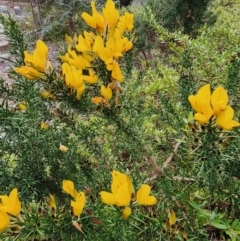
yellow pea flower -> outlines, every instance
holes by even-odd
[[[49,200],[50,198],[49,205],[49,206],[55,210],[56,210],[56,204],[55,197],[51,194],[50,193]]]
[[[128,184],[126,183],[122,185],[120,185],[117,189],[113,189],[111,193],[103,191],[100,192],[101,198],[102,198],[102,202],[109,205],[116,205],[120,207],[123,206],[127,206],[130,204],[131,200],[131,195],[129,195],[130,191],[128,190],[130,189]]]
[[[120,69],[118,63],[117,65],[115,60],[123,56],[122,53],[123,47],[121,43],[121,38],[118,37],[118,30],[115,37],[108,40],[106,44],[106,47],[104,47],[104,43],[102,38],[99,36],[96,37],[93,47],[93,51],[98,54],[99,58],[104,61],[107,66],[108,71],[112,70],[112,71],[116,70],[116,68],[117,66],[119,70]],[[119,80],[121,80],[121,76],[120,79],[116,79]]]
[[[118,171],[113,170],[112,175],[112,180],[111,189],[114,194],[114,190],[116,190],[122,185],[126,183],[128,184],[129,189],[129,193],[130,197],[134,192],[134,188],[133,185],[129,176],[125,174]]]
[[[25,56],[24,60],[25,64],[26,64],[32,67],[40,72],[43,72],[44,74],[45,70],[47,61],[48,52],[48,48],[45,43],[41,40],[37,40],[36,46],[35,50],[34,50],[32,55],[31,55],[26,51],[24,51],[24,56]]]
[[[10,192],[9,196],[4,195],[0,195],[0,198],[2,202],[2,205],[0,205],[0,210],[8,213],[12,215],[17,216],[20,214],[21,208],[21,204],[18,197],[18,192],[16,188],[15,188]]]
[[[69,44],[71,45],[73,42],[73,40],[69,35],[65,34],[65,39],[68,43]]]
[[[114,79],[120,81],[118,82],[122,82],[123,78],[123,76],[119,65],[118,62],[114,61],[112,65],[113,67],[112,72],[112,76]]]
[[[101,198],[103,203],[110,205],[116,205],[120,207],[125,207],[121,216],[125,219],[129,217],[131,215],[132,211],[130,207],[129,206],[133,198],[134,190],[134,188],[131,180],[129,176],[120,172],[113,170],[112,175],[111,192],[102,191],[100,192]],[[137,193],[137,203],[141,205],[145,205],[149,206],[157,204],[157,200],[154,196],[150,196],[150,189],[151,189],[149,185],[143,184]]]
[[[117,202],[115,194],[114,196],[113,193],[108,192],[104,191],[101,191],[100,193],[103,204],[104,203],[108,205],[116,205]]]
[[[82,17],[88,26],[89,26],[96,29],[100,32],[104,32],[105,26],[104,21],[104,17],[96,10],[95,3],[93,0],[91,3],[92,12],[92,16],[85,12],[82,13]]]
[[[172,211],[168,213],[168,219],[165,223],[165,228],[167,231],[171,229],[172,226],[176,224],[177,220],[176,215],[174,211]]]
[[[123,210],[122,216],[125,220],[126,219],[130,216],[132,212],[130,207],[126,206],[128,207],[124,207],[126,208]]]
[[[210,85],[208,84],[200,88],[200,89],[196,95],[190,95],[188,98],[189,101],[193,109],[198,112],[194,115],[194,119],[198,121],[201,124],[205,124],[209,122],[209,120],[213,114],[213,111],[210,104],[211,94],[210,89]]]
[[[86,199],[84,192],[80,192],[80,194],[79,192],[75,200],[76,201],[71,201],[71,205],[73,208],[73,212],[75,216],[79,216],[83,211],[84,205],[85,207]]]
[[[112,97],[112,89],[108,86],[109,87],[105,87],[104,85],[101,85],[101,94],[106,100],[110,100]]]
[[[115,3],[111,0],[107,0],[107,2],[105,8],[103,8],[103,15],[104,19],[107,24],[109,29],[115,28],[117,25],[119,17],[119,11],[115,9]]]
[[[28,66],[22,66],[18,68],[14,68],[14,71],[18,73],[18,74],[23,76],[29,80],[34,80],[38,79],[42,77],[42,73],[41,73],[37,70],[32,67]]]
[[[112,173],[113,181],[112,179],[111,189],[112,193],[106,192],[104,191],[100,192],[100,193],[102,200],[105,204],[121,206],[127,206],[130,204],[133,191],[133,186],[130,178],[126,175],[122,173],[118,172],[114,170]]]
[[[78,69],[82,69],[89,68],[90,67],[90,63],[80,55],[79,55],[74,51],[69,48],[67,53],[63,56],[58,57],[65,62],[66,62],[71,65],[72,65],[76,68]]]
[[[176,215],[174,211],[171,211],[169,214],[169,221],[168,219],[170,226],[171,226],[176,224],[177,220]]]
[[[72,89],[76,90],[77,92],[77,99],[80,99],[85,89],[85,85],[83,79],[82,71],[81,70],[77,70],[74,66],[71,66],[67,63],[63,63],[62,66],[62,70],[65,81],[68,86]],[[89,78],[90,80],[90,77]]]
[[[213,114],[216,116],[218,116],[222,111],[226,109],[228,102],[228,95],[226,91],[223,87],[219,86],[221,87],[217,87],[213,92],[211,96],[211,103],[213,110]]]
[[[149,206],[154,205],[158,202],[157,201],[156,197],[152,196],[150,196],[151,187],[150,186],[146,184],[142,184],[140,188],[137,193],[137,197],[136,197],[138,204],[143,205]]]
[[[234,120],[232,120],[234,115],[234,111],[231,106],[227,106],[226,109],[221,112],[218,116],[216,120],[216,124],[224,130],[232,130],[233,127],[239,127],[240,125],[240,123]]]
[[[18,109],[24,112],[25,110],[26,112],[27,106],[27,102],[26,101],[22,101],[20,104],[19,102]]]
[[[128,51],[132,48],[133,45],[131,41],[127,40],[129,39],[125,37],[126,38],[123,38],[119,41],[121,41],[122,49],[122,53],[124,53]]]
[[[107,88],[103,85],[101,85],[101,93],[103,97],[96,97],[92,98],[92,102],[97,105],[102,104],[105,108],[109,108],[110,107],[109,102],[109,101],[112,97],[112,90],[109,86],[109,84]]]
[[[125,13],[125,14],[119,18],[118,27],[118,29],[122,32],[120,33],[124,33],[127,29],[129,32],[133,32],[132,31],[134,27],[133,23],[134,21],[134,15],[132,13],[126,12]]]
[[[51,92],[47,91],[41,91],[40,94],[43,98],[48,99],[55,99],[55,97],[52,93],[51,95]]]
[[[72,181],[68,180],[63,180],[63,183],[62,187],[63,191],[64,191],[69,194],[75,199],[77,198],[78,194],[79,193],[75,190],[74,185],[74,183]]]
[[[40,128],[43,129],[47,129],[49,126],[47,123],[43,122],[40,123]]]
[[[90,32],[84,31],[84,33],[85,41],[86,41],[91,45],[93,45],[94,41],[95,40],[97,36],[92,32]]]
[[[104,103],[103,104],[107,101],[102,97],[93,97],[92,100],[93,103],[97,105]]]
[[[78,42],[77,46],[76,44],[76,49],[81,52],[90,52],[92,51],[92,47],[91,43],[85,40],[82,35],[79,35]]]
[[[76,98],[79,100],[82,96],[85,90],[85,85],[83,84],[77,88],[77,94]]]
[[[95,71],[91,68],[89,69],[88,70],[89,75],[82,75],[83,80],[91,84],[93,84],[97,82],[98,80],[98,76],[97,76]]]
[[[93,50],[96,54],[97,53],[103,49],[104,49],[104,42],[102,37],[98,35],[95,39],[94,43],[93,44]],[[105,61],[105,56],[102,57],[98,56],[104,61]]]
[[[10,223],[10,219],[6,212],[1,210],[0,208],[0,233],[4,231],[9,225]]]

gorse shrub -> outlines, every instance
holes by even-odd
[[[193,36],[197,36],[198,30],[202,25],[207,24],[212,25],[216,20],[216,15],[208,9],[212,1],[204,1],[200,0],[194,1],[186,0],[182,1],[176,0],[172,1],[166,0],[160,2],[155,0],[148,0],[148,4],[152,10],[159,24],[161,24],[171,32],[180,30],[184,33]]]
[[[28,49],[23,36],[16,22],[10,17],[0,19],[12,44],[12,68],[9,74],[13,82],[10,88],[2,79],[0,83],[1,108],[0,114],[0,239],[5,241],[20,240],[102,240],[107,241],[120,240],[124,241],[147,240],[238,240],[240,235],[239,206],[239,95],[239,76],[238,35],[234,38],[234,22],[228,22],[229,29],[222,28],[223,20],[219,19],[210,29],[206,25],[200,29],[198,37],[192,39],[181,33],[170,32],[158,24],[149,7],[143,8],[140,15],[145,23],[151,27],[159,41],[160,50],[154,44],[154,59],[149,58],[145,68],[133,67],[139,60],[138,51],[146,48],[139,41],[142,28],[135,23],[137,12],[131,13],[117,10],[113,1],[108,0],[102,12],[98,11],[95,2],[91,3],[92,13],[84,12],[80,14],[87,27],[85,32],[65,35],[66,42],[53,62],[48,60],[50,45],[38,39],[33,50]],[[231,40],[227,41],[226,35],[231,36]],[[237,19],[240,15],[232,15]]]

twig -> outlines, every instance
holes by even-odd
[[[178,176],[174,176],[174,177],[169,178],[170,180],[183,181],[190,182],[194,182],[195,180],[194,178],[190,178]],[[162,175],[156,174],[151,177],[147,178],[144,182],[144,183],[148,183],[156,179],[160,176]],[[164,176],[164,173],[163,174]]]
[[[167,158],[163,166],[162,165],[162,169],[164,169],[168,167],[168,166],[171,162],[174,156],[177,152],[177,151],[180,146],[182,142],[180,142],[180,141],[176,143],[173,153]]]
[[[171,178],[172,180],[185,181],[189,182],[194,181],[196,180],[194,178],[190,178],[178,176],[175,176]]]
[[[153,180],[158,178],[159,177],[164,176],[164,169],[168,167],[170,164],[174,156],[177,152],[182,142],[183,141],[178,141],[175,146],[174,149],[173,153],[167,158],[162,167],[159,167],[155,161],[151,158],[149,158],[149,160],[151,163],[154,169],[154,175],[151,177],[148,178],[143,182],[147,183]],[[171,179],[175,180],[192,181],[194,181],[194,179],[181,177],[176,176],[178,177],[174,177]]]

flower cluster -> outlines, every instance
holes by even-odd
[[[62,68],[63,78],[67,86],[77,94],[77,99],[80,99],[85,89],[85,83],[92,84],[97,83],[101,78],[101,97],[97,97],[93,98],[93,102],[98,105],[101,104],[105,107],[109,107],[109,101],[112,97],[114,92],[116,98],[115,101],[118,102],[118,94],[121,90],[120,83],[123,79],[122,72],[118,61],[124,54],[126,52],[132,48],[132,43],[128,38],[123,36],[126,31],[131,32],[133,29],[133,14],[126,12],[122,17],[115,7],[115,3],[111,0],[108,0],[105,7],[102,10],[102,15],[97,10],[93,1],[91,2],[92,12],[92,16],[85,12],[81,15],[87,25],[95,29],[95,32],[85,32],[81,35],[75,35],[73,39],[70,36],[66,35],[66,39],[69,45],[67,53],[59,58],[63,61]],[[103,76],[95,72],[96,70],[105,72]]]
[[[65,192],[71,195],[74,199],[74,202],[72,199],[71,204],[72,209],[73,207],[73,213],[76,217],[77,216],[81,215],[82,212],[86,202],[86,198],[84,192],[77,192],[74,187],[74,183],[72,181],[68,180],[63,180],[63,185],[62,187]]]
[[[44,42],[40,40],[38,40],[36,44],[36,47],[32,55],[30,54],[26,51],[24,51],[24,57],[25,66],[22,66],[18,68],[14,68],[14,69],[18,74],[23,76],[29,80],[36,80],[42,78],[46,72],[48,68],[51,68],[51,63],[47,60],[48,56],[48,48]]]
[[[233,127],[239,127],[240,123],[234,120],[233,121],[234,112],[233,108],[227,104],[229,100],[226,90],[220,86],[215,89],[211,95],[209,83],[201,88],[196,95],[189,95],[188,99],[193,109],[197,112],[194,116],[194,119],[200,124],[207,124],[213,116],[216,118],[216,124],[224,130],[232,130]]]
[[[102,202],[109,205],[116,205],[120,207],[126,207],[123,211],[123,218],[128,218],[131,213],[131,208],[129,207],[131,202],[131,201],[136,199],[136,202],[140,205],[144,205],[149,206],[156,205],[157,201],[156,197],[152,196],[150,196],[150,192],[151,190],[150,186],[146,184],[142,184],[140,188],[137,192],[136,198],[134,196],[134,188],[132,183],[130,177],[125,174],[121,173],[117,171],[113,170],[112,175],[111,193],[109,192],[104,191],[100,192],[101,198],[102,198]]]
[[[125,35],[133,30],[134,15],[126,11],[122,17],[116,8],[113,0],[107,0],[106,6],[102,10],[102,15],[97,10],[94,1],[91,2],[92,12],[92,16],[85,12],[82,13],[82,17],[87,25],[96,30],[90,32],[84,31],[84,33],[79,35],[75,34],[74,39],[65,34],[68,45],[68,49],[66,53],[58,58],[62,59],[61,74],[57,75],[53,75],[54,71],[48,59],[48,48],[43,41],[37,39],[36,47],[32,54],[29,54],[28,51],[24,51],[24,61],[25,65],[14,69],[18,74],[23,76],[29,80],[46,79],[45,83],[49,83],[46,89],[40,93],[43,98],[52,99],[56,98],[51,92],[52,77],[56,79],[57,77],[61,78],[66,86],[70,89],[70,93],[76,94],[76,98],[80,99],[86,88],[86,84],[98,84],[101,88],[101,96],[95,97],[91,101],[96,104],[107,108],[110,107],[109,101],[114,98],[116,106],[119,102],[119,95],[122,89],[120,84],[123,80],[123,76],[119,62],[126,52],[132,48],[133,44]]]
[[[101,198],[103,203],[110,205],[116,205],[120,207],[126,207],[123,211],[123,218],[127,219],[132,212],[130,206],[131,201],[136,199],[136,203],[140,205],[144,205],[149,206],[156,205],[157,201],[156,197],[150,195],[151,190],[150,186],[146,184],[142,184],[139,190],[137,191],[136,198],[134,196],[134,188],[132,183],[130,177],[125,174],[121,173],[117,171],[113,170],[112,175],[111,193],[104,191],[100,191]],[[73,212],[75,216],[79,216],[82,212],[86,202],[86,198],[84,192],[77,192],[74,187],[74,182],[67,180],[63,180],[63,185],[62,187],[65,192],[69,194],[73,197],[75,201],[71,201],[71,205],[73,208]],[[53,201],[50,203],[54,203]],[[50,199],[51,201],[51,196]]]
[[[20,214],[21,208],[21,204],[18,197],[18,192],[16,188],[10,192],[9,196],[4,195],[0,195],[0,201],[1,199],[0,208],[0,232],[2,232],[8,227],[10,223],[10,219],[9,215],[17,216]]]

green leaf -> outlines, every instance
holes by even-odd
[[[218,223],[218,222],[211,221],[209,224],[212,226],[222,230],[226,230],[228,227],[226,225]]]

